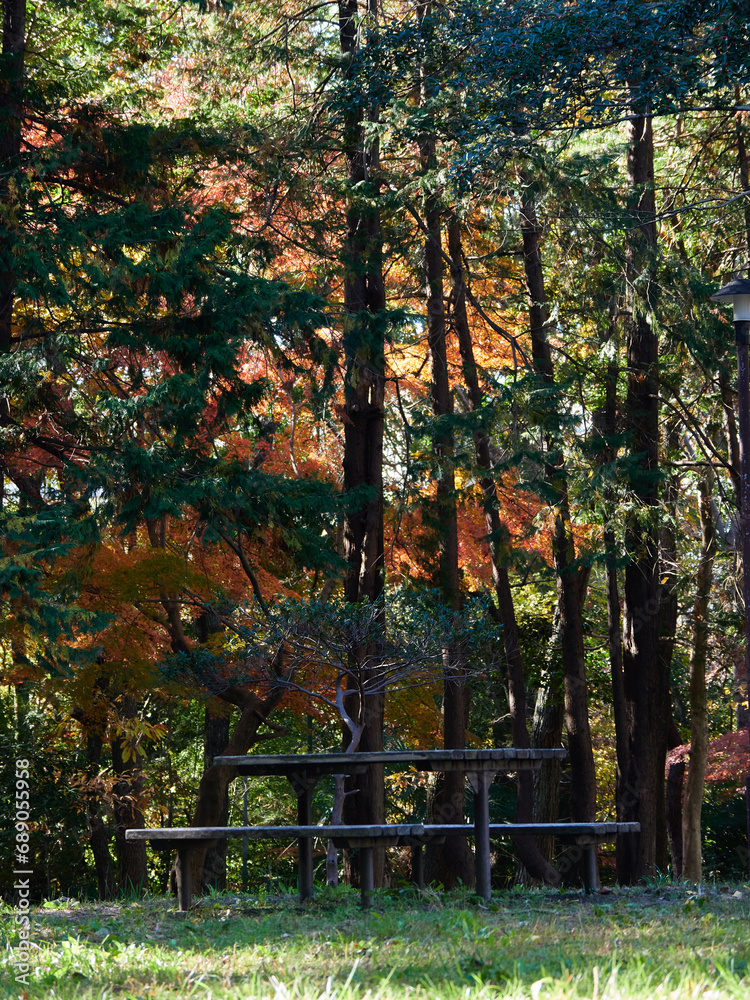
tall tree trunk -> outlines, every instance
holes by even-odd
[[[221,754],[229,740],[231,706],[224,704],[217,710],[207,703],[204,718],[204,773],[212,767],[214,757]],[[222,891],[226,888],[226,869],[227,839],[220,839],[216,845],[207,849],[200,884],[200,891],[205,893],[211,888]],[[218,634],[224,630],[219,617],[214,611],[203,611],[196,621],[196,633],[201,644],[207,642],[211,635]],[[224,795],[221,814],[217,826],[227,826],[229,807],[229,793],[227,788]]]
[[[741,561],[742,517],[742,487],[740,449],[735,410],[738,395],[731,387],[728,372],[721,370],[720,383],[728,457],[735,494],[736,514],[732,520],[733,524],[732,538],[734,551],[735,575]],[[734,674],[736,707],[736,726],[738,730],[750,727],[750,693],[747,682],[746,654],[744,650],[736,657]],[[736,117],[737,139],[737,156],[739,172],[740,190],[746,193],[750,188],[750,166],[746,138],[746,112],[738,111]],[[747,251],[750,259],[750,203],[746,195],[743,200],[743,210],[745,226],[744,238]],[[742,105],[742,92],[739,86],[735,89],[736,105]]]
[[[536,748],[558,748],[561,744],[564,722],[564,687],[562,666],[560,662],[558,616],[556,615],[546,663],[536,695],[532,732],[532,745]],[[532,821],[550,823],[559,820],[560,762],[554,759],[534,773],[534,801]],[[554,857],[555,837],[544,837],[539,840],[540,851],[549,862]]]
[[[616,514],[614,485],[606,482],[603,493],[605,521],[603,535],[605,563],[605,585],[608,633],[608,645],[615,730],[618,786],[622,783],[628,757],[627,724],[628,714],[624,691],[622,630],[618,568],[620,554],[614,525]],[[604,404],[594,414],[595,431],[598,436],[597,459],[600,465],[610,465],[617,460],[617,448],[614,443],[618,430],[618,400],[617,387],[620,370],[619,302],[616,297],[610,304],[609,322],[601,342],[611,344],[610,357],[604,373]],[[619,796],[616,804],[618,820],[622,819]]]
[[[354,107],[345,119],[343,146],[349,182],[346,222],[344,293],[344,346],[346,370],[344,392],[344,491],[359,494],[363,487],[370,487],[371,497],[348,508],[345,515],[344,546],[348,567],[344,582],[345,599],[350,602],[375,601],[382,597],[384,582],[383,486],[382,481],[384,414],[384,326],[385,292],[382,269],[382,242],[379,212],[375,207],[379,194],[379,147],[377,137],[367,138],[365,124],[377,120],[377,108]],[[348,796],[345,805],[345,818],[348,823],[365,824],[385,822],[383,766],[372,766],[367,773],[347,781]],[[382,750],[385,697],[383,687],[375,682],[373,693],[366,696],[360,751],[366,752]],[[339,0],[339,34],[341,53],[349,62],[346,74],[351,75],[352,60],[359,47],[359,0]],[[375,886],[383,885],[385,856],[381,847],[373,850]],[[377,0],[364,0],[363,8],[374,31],[377,21]],[[377,663],[377,649],[369,648],[360,652],[364,662]],[[344,743],[350,738],[344,730]],[[377,673],[377,666],[367,669]]]
[[[693,640],[690,661],[690,699],[691,739],[690,760],[684,796],[682,827],[683,853],[683,876],[699,883],[702,878],[701,812],[706,764],[708,725],[706,666],[709,634],[708,611],[716,546],[715,526],[711,502],[710,471],[698,484],[701,533],[701,551],[696,580],[696,594],[693,612]]]
[[[429,516],[429,526],[438,554],[436,583],[443,603],[458,613],[461,604],[458,557],[458,524],[455,491],[454,448],[453,432],[447,419],[453,414],[453,400],[448,369],[447,348],[447,329],[444,298],[444,259],[443,255],[441,194],[434,178],[437,168],[436,141],[432,135],[426,134],[420,138],[420,167],[428,188],[424,201],[425,243],[424,247],[428,342],[431,366],[431,403],[438,425],[432,444],[437,466],[436,493]],[[444,649],[443,741],[446,749],[465,749],[469,709],[469,696],[464,667],[453,647]],[[466,838],[449,837],[443,845],[429,845],[426,866],[428,876],[450,888],[458,884],[473,885],[475,881],[473,858]],[[460,772],[450,771],[440,776],[431,805],[434,820],[443,823],[464,823],[465,776]],[[423,105],[429,105],[434,98],[437,87],[434,70],[428,64],[421,66],[421,93]],[[431,3],[419,3],[417,15],[424,21],[431,13]]]
[[[93,855],[99,895],[100,900],[113,899],[116,894],[116,871],[109,847],[112,830],[107,830],[102,813],[102,806],[105,799],[104,785],[99,775],[102,753],[107,726],[106,697],[103,692],[108,681],[101,677],[95,681],[93,702],[85,709],[75,706],[70,714],[81,724],[84,741],[87,766],[87,782],[83,790],[85,802],[90,847]]]
[[[677,574],[678,566],[677,541],[674,526],[677,522],[677,507],[680,491],[680,474],[674,473],[667,477],[663,487],[662,506],[665,515],[659,527],[659,570],[658,653],[658,671],[666,677],[671,692],[671,668],[676,640],[678,615]],[[663,803],[663,817],[657,820],[656,863],[659,871],[666,871],[669,863],[669,852],[666,807],[666,785]],[[678,425],[675,417],[671,417],[665,422],[663,438],[664,453],[668,458],[679,450]],[[668,694],[668,712],[671,721],[671,695]]]
[[[671,859],[671,874],[673,880],[682,878],[684,865],[683,856],[682,816],[684,779],[686,764],[684,757],[680,758],[669,763],[667,771],[665,796],[667,832]]]
[[[144,827],[143,802],[143,779],[141,767],[141,756],[137,748],[129,745],[123,737],[118,735],[112,742],[112,765],[116,780],[112,790],[112,797],[115,826],[115,836],[118,886],[121,893],[143,893],[148,890],[148,879],[146,855],[146,845],[144,841],[125,841],[126,829]],[[126,694],[119,698],[118,712],[123,721],[134,719],[137,714],[136,700],[132,695]]]
[[[575,544],[571,527],[567,472],[562,448],[547,429],[547,451],[544,473],[546,481],[556,494],[552,548],[557,582],[561,652],[564,674],[564,713],[571,767],[572,783],[570,807],[572,820],[580,822],[593,821],[596,813],[596,779],[588,714],[588,700],[582,626],[582,611],[585,589],[581,585],[581,571],[576,568]],[[526,186],[521,205],[521,228],[529,313],[533,363],[537,376],[549,387],[554,386],[554,369],[548,335],[548,317],[540,247],[541,232],[538,224],[534,198],[526,177],[521,177]]]
[[[748,154],[745,136],[745,111],[738,111],[736,115],[737,135],[737,154],[741,188],[742,192],[750,192],[750,158]],[[743,210],[745,226],[745,246],[750,250],[750,203],[746,194],[743,200]],[[743,103],[741,90],[738,85],[735,89],[735,99],[738,106]]]
[[[479,481],[490,553],[493,582],[503,640],[508,681],[508,696],[513,742],[515,747],[526,748],[531,745],[527,725],[527,699],[518,628],[503,543],[509,533],[502,521],[496,483],[490,475],[482,475]],[[480,386],[467,310],[460,222],[454,213],[450,215],[448,225],[448,243],[451,266],[451,322],[458,339],[464,380],[472,409],[479,412],[484,404],[484,394]],[[555,885],[560,878],[531,838],[519,838],[514,844],[517,856],[532,877]],[[516,822],[531,822],[534,817],[534,773],[526,770],[517,773]],[[478,428],[473,434],[477,465],[484,470],[491,469],[490,441],[486,431]]]
[[[207,704],[204,719],[204,772],[211,767],[215,756],[221,755],[229,740],[230,728],[229,706],[223,712],[214,710]],[[226,889],[226,871],[227,839],[220,839],[216,845],[207,849],[200,884],[200,891],[205,894],[210,888],[221,891]],[[226,826],[228,822],[229,806],[229,792],[228,787],[225,791],[217,826]]]
[[[641,833],[636,837],[621,837],[618,841],[618,878],[625,883],[656,875],[658,826],[665,821],[664,776],[669,713],[669,680],[659,656],[658,614],[660,603],[658,544],[658,361],[657,338],[649,320],[651,283],[647,278],[653,274],[656,241],[652,117],[635,114],[628,124],[628,155],[629,205],[635,224],[629,235],[628,283],[630,314],[627,333],[628,388],[626,409],[632,459],[629,488],[636,502],[626,524],[625,545],[629,560],[625,572],[623,659],[623,688],[627,751],[619,763],[618,818],[641,822]],[[645,295],[635,291],[636,281],[648,290]]]
[[[106,900],[115,898],[116,876],[115,865],[109,847],[111,832],[107,830],[101,810],[102,797],[94,786],[86,793],[86,808],[89,833],[89,843],[92,851],[97,879],[99,899]],[[86,757],[90,770],[94,770],[100,762],[103,745],[102,735],[88,731],[86,735]]]
[[[13,258],[14,235],[11,219],[17,206],[19,186],[13,182],[21,164],[21,140],[23,116],[25,63],[26,0],[3,0],[2,64],[0,68],[0,354],[6,354],[11,350],[13,311],[17,278]],[[0,450],[0,511],[3,507],[5,490],[5,448]],[[0,393],[0,426],[11,419],[9,398]]]
[[[3,207],[0,222],[0,352],[7,353],[10,349],[12,338],[12,322],[16,280],[12,255],[13,238],[12,210],[18,201],[20,188],[15,182],[15,176],[20,167],[25,61],[26,0],[3,0],[3,34],[0,97],[0,203]],[[7,403],[3,401],[6,412],[1,415],[7,416]]]

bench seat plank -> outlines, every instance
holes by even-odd
[[[199,842],[205,840],[245,837],[255,840],[263,839],[338,838],[365,838],[372,839],[422,836],[424,829],[423,824],[386,824],[382,825],[337,825],[210,827],[131,829],[126,830],[126,840],[166,841],[170,842],[185,841]]]
[[[640,832],[640,824],[636,822],[608,822],[574,823],[560,822],[556,823],[511,823],[489,824],[490,837],[531,835],[580,836],[612,837],[618,834],[635,833]],[[465,824],[425,824],[424,831],[426,836],[471,836],[474,831],[473,825]]]

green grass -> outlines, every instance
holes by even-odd
[[[189,915],[177,915],[172,899],[159,898],[106,904],[49,903],[34,913],[31,979],[27,990],[15,983],[11,958],[16,939],[12,911],[2,910],[3,957],[0,969],[0,997],[91,998],[132,998],[224,1000],[228,998],[351,1000],[530,998],[534,1000],[613,1000],[652,997],[716,1000],[749,996],[750,887],[711,887],[700,894],[686,886],[656,885],[593,896],[528,890],[495,894],[489,908],[467,893],[448,894],[383,891],[369,913],[360,912],[356,891],[320,889],[315,900],[301,907],[294,895],[217,896],[203,900]]]

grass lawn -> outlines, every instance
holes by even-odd
[[[750,886],[710,886],[699,892],[687,886],[659,885],[615,890],[596,896],[543,890],[497,892],[489,908],[468,893],[447,894],[383,891],[370,912],[360,912],[357,892],[347,889],[320,889],[315,900],[301,907],[294,895],[229,895],[204,899],[189,915],[176,915],[171,898],[92,904],[61,900],[34,911],[29,985],[17,984],[12,963],[17,937],[11,909],[0,910],[3,939],[0,997],[59,998],[197,998],[213,1000],[228,998],[390,1000],[397,998],[503,998],[615,1000],[619,998],[747,998],[750,994]]]

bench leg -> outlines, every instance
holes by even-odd
[[[186,845],[177,848],[178,859],[176,869],[177,892],[178,898],[178,911],[190,911],[192,900],[192,873],[191,868],[192,856],[195,849],[193,845]]]
[[[424,890],[425,886],[424,869],[424,857],[423,846],[420,844],[414,844],[411,848],[411,865],[412,881],[420,890]]]
[[[313,838],[299,838],[298,843],[298,870],[299,898],[302,903],[313,896]],[[297,808],[298,825],[303,826],[312,825],[312,794],[318,778],[302,775],[288,776],[291,783],[297,795]]]
[[[593,838],[587,838],[579,842],[583,850],[583,872],[584,886],[587,893],[596,892],[599,887],[596,842]]]
[[[308,837],[298,839],[298,866],[299,896],[301,903],[313,897],[313,839]]]
[[[369,909],[372,903],[372,894],[374,890],[374,874],[373,851],[373,847],[360,847],[360,854],[361,905],[363,909]]]

